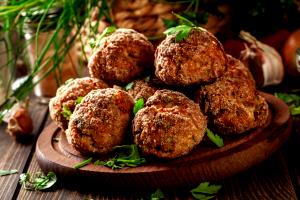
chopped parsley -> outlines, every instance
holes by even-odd
[[[127,166],[128,167],[135,167],[142,164],[146,162],[145,158],[140,157],[139,150],[138,152],[138,147],[134,144],[130,145],[125,145],[113,147],[116,154],[114,157],[106,161],[102,161],[98,160],[93,164],[98,165],[100,165],[108,167],[114,169],[120,169]]]
[[[106,28],[105,28],[101,35],[95,40],[97,41],[90,42],[90,46],[93,48],[97,47],[101,44],[101,40],[105,37],[106,37],[116,31],[117,28],[114,26],[110,26]]]
[[[164,199],[165,197],[163,193],[160,189],[157,189],[154,193],[150,194],[152,195],[150,196],[151,200],[155,200]]]
[[[208,182],[202,182],[195,188],[190,191],[194,198],[195,198],[199,200],[206,200],[214,198],[217,193],[221,188],[223,186],[219,185],[210,185],[210,183]]]
[[[206,131],[206,133],[209,139],[215,144],[219,147],[223,147],[224,145],[223,139],[218,135],[213,133],[212,131],[207,128]]]
[[[275,93],[275,96],[280,99],[282,100],[289,105],[289,110],[291,114],[291,115],[296,116],[294,115],[299,115],[300,113],[300,95],[295,94],[281,93]]]
[[[72,114],[71,110],[66,106],[64,104],[63,109],[61,113],[65,119],[69,120]]]
[[[48,174],[46,176],[42,173],[41,172],[37,172],[32,176],[28,173],[24,173],[20,175],[19,183],[21,184],[24,189],[31,190],[43,190],[49,188],[55,184],[57,180],[56,174],[53,172],[48,172]]]
[[[133,111],[134,115],[141,109],[144,107],[144,99],[143,98],[139,98],[135,103],[134,108],[133,106]]]
[[[79,96],[79,98],[78,96],[75,102],[76,105],[80,104],[82,101],[84,97]]]

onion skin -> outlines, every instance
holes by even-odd
[[[285,69],[288,74],[292,76],[300,76],[300,67],[299,60],[300,60],[299,56],[300,54],[299,54],[297,55],[297,49],[300,48],[300,28],[292,33],[286,41],[282,49],[283,60],[285,65]],[[298,51],[300,53],[299,50]]]

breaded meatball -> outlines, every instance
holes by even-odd
[[[209,85],[204,86],[200,88],[196,95],[196,102],[199,102],[202,109],[209,119],[209,125],[211,129],[221,134],[227,135],[232,134],[240,134],[257,127],[262,126],[266,123],[269,114],[268,105],[263,97],[259,95],[255,88],[255,83],[248,69],[238,60],[230,56],[229,59],[227,70],[224,75],[215,82]]]
[[[64,130],[66,130],[68,126],[69,117],[68,116],[64,116],[64,110],[66,110],[71,112],[75,109],[77,97],[83,97],[91,91],[97,89],[107,88],[108,86],[106,83],[101,80],[95,78],[85,77],[83,78],[78,78],[66,83],[66,84],[61,86],[56,92],[56,96],[51,99],[49,103],[50,116],[54,121],[60,127]]]
[[[135,101],[141,98],[142,98],[146,101],[148,101],[146,100],[156,92],[159,89],[154,86],[148,81],[142,80],[137,80],[133,82],[133,84],[132,88],[129,89],[128,92],[134,99]]]
[[[84,153],[97,153],[104,154],[110,152],[114,146],[121,145],[124,141],[127,129],[130,122],[134,102],[131,96],[126,92],[122,90],[111,88],[94,90],[87,94],[79,105],[77,105],[70,119],[68,128],[66,132],[68,140],[74,147],[77,151]]]
[[[221,44],[214,35],[203,29],[193,28],[187,38],[179,42],[175,42],[175,35],[167,36],[165,40],[157,47],[155,54],[155,73],[157,77],[167,84],[172,85],[179,85],[188,86],[203,83],[211,82],[222,75],[225,70],[227,60],[226,55]]]
[[[207,122],[206,118],[202,113],[198,105],[181,93],[168,90],[157,90],[154,95],[150,97],[146,103],[145,107],[138,111],[133,121],[132,132],[133,130],[134,141],[145,155],[153,155],[159,158],[172,159],[189,153],[195,146],[199,144],[203,137],[207,126]]]
[[[106,37],[107,38],[102,39],[100,47],[96,50],[90,59],[88,65],[90,75],[93,77],[99,78],[111,84],[125,84],[130,82],[140,76],[146,71],[153,68],[154,52],[153,45],[149,42],[145,36],[131,29],[126,29],[122,28],[117,30],[111,35]]]

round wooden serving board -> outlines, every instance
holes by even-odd
[[[247,169],[261,162],[273,153],[286,141],[290,134],[292,123],[288,107],[284,102],[269,94],[261,93],[266,99],[268,103],[272,114],[266,126],[252,131],[242,136],[224,139],[225,147],[219,148],[207,142],[203,142],[188,155],[168,161],[164,160],[149,161],[144,165],[138,167],[115,170],[102,166],[97,166],[90,164],[80,169],[74,169],[74,166],[85,159],[75,150],[67,142],[64,132],[53,123],[48,126],[40,135],[36,145],[36,154],[39,165],[45,171],[53,171],[64,180],[73,180],[76,185],[92,183],[97,183],[98,187],[129,189],[149,189],[164,188],[187,187],[196,185],[203,181],[217,181]]]

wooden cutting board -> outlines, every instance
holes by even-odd
[[[217,181],[245,170],[263,161],[273,153],[286,141],[290,134],[292,125],[292,121],[288,107],[284,102],[269,94],[261,93],[266,99],[271,109],[272,114],[267,124],[263,127],[252,131],[242,136],[230,138],[224,138],[225,146],[221,148],[211,145],[209,141],[202,143],[188,155],[175,159],[167,161],[161,160],[153,160],[148,162],[142,166],[131,168],[126,168],[115,170],[102,166],[88,165],[78,170],[74,169],[74,165],[86,159],[71,146],[67,142],[64,132],[53,123],[48,126],[41,134],[38,139],[36,146],[36,154],[39,165],[45,171],[53,171],[64,180],[73,182],[74,185],[83,183],[87,186],[90,182],[100,187],[120,189],[147,189],[168,188],[185,187],[194,186],[203,181]]]

